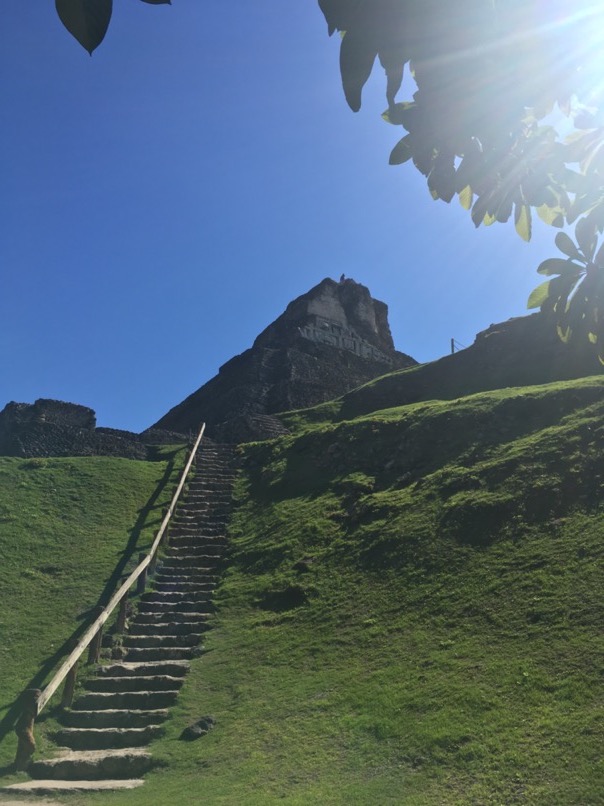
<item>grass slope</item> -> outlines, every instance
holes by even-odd
[[[435,401],[378,412],[335,424],[306,416],[298,435],[245,447],[244,469],[237,489],[238,506],[231,529],[232,555],[219,596],[220,609],[203,658],[194,665],[164,739],[154,745],[154,754],[168,765],[150,775],[146,786],[131,793],[67,799],[65,803],[125,806],[194,802],[213,804],[406,804],[413,806],[452,804],[527,804],[587,806],[604,803],[602,672],[604,666],[603,601],[604,379],[595,379],[486,393],[449,402]],[[177,741],[182,727],[208,713],[219,720],[209,736],[190,744]]]
[[[16,697],[27,686],[41,687],[65,655],[66,642],[88,625],[93,607],[107,600],[135,551],[142,550],[149,544],[160,521],[160,512],[172,493],[176,472],[182,468],[184,449],[161,448],[156,463],[103,457],[36,459],[0,458],[0,649],[0,766],[12,760],[15,744],[12,732]]]
[[[194,665],[164,737],[152,750],[166,765],[150,775],[144,787],[129,793],[62,798],[65,803],[152,806],[193,801],[215,804],[385,803],[433,806],[444,804],[548,804],[585,806],[604,803],[602,676],[604,658],[602,586],[604,460],[604,379],[594,379],[479,394],[453,401],[433,401],[370,413],[350,421],[330,422],[324,407],[299,419],[300,432],[284,439],[246,446],[231,535],[231,558],[219,596],[220,609],[203,658]],[[190,744],[177,740],[183,727],[206,713],[215,715],[218,726],[206,737]]]

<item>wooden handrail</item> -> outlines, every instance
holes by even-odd
[[[86,631],[68,657],[62,664],[46,687],[35,697],[37,704],[35,715],[39,715],[66,677],[78,662],[81,656],[96,637],[111,614],[127,595],[130,589],[147,571],[148,567],[155,558],[163,539],[170,520],[176,506],[205,430],[205,423],[203,423],[193,446],[170,504],[148,554],[142,559],[125,581],[113,595],[108,603]],[[29,743],[27,756],[24,760],[24,748],[19,746],[15,763],[16,768],[24,768],[36,746],[30,747],[34,737],[27,737]],[[26,707],[31,711],[31,704]]]

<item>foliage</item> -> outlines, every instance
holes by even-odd
[[[548,224],[559,228],[581,219],[581,237],[593,240],[604,231],[604,117],[601,110],[603,87],[599,36],[604,24],[604,6],[587,0],[569,3],[516,0],[466,0],[451,5],[447,0],[356,0],[318,0],[331,33],[341,31],[340,65],[345,96],[354,112],[360,108],[362,90],[377,57],[386,72],[387,109],[382,117],[407,131],[391,152],[390,163],[396,165],[411,161],[426,178],[433,198],[450,202],[455,195],[470,213],[475,226],[513,220],[520,237],[530,240],[533,210]],[[604,338],[600,300],[604,271],[591,252],[580,294],[571,292],[583,275],[567,281],[572,269],[565,269],[564,278],[549,286],[549,303],[554,301],[562,333],[570,332],[565,319],[584,319],[592,340],[604,359]],[[410,100],[396,101],[407,65],[418,88]]]
[[[98,47],[105,37],[112,15],[113,0],[55,0],[55,4],[58,15],[65,27],[84,48],[91,54]],[[170,4],[172,0],[140,0],[149,4]]]

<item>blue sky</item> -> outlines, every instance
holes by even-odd
[[[316,0],[174,0],[173,6],[154,6],[131,0],[116,0],[108,36],[91,58],[61,26],[51,1],[7,4],[0,37],[2,185],[0,223],[0,404],[51,397],[94,407],[100,425],[141,431],[215,374],[221,364],[244,349],[293,299],[327,276],[338,278],[342,272],[361,282],[388,305],[395,346],[424,362],[447,353],[451,336],[467,346],[488,324],[524,314],[527,295],[539,280],[534,269],[543,258],[555,255],[552,230],[538,223],[531,244],[522,242],[511,225],[475,230],[467,213],[457,204],[433,203],[423,179],[410,165],[388,167],[388,154],[403,132],[383,122],[384,84],[378,67],[366,90],[360,114],[348,110],[340,87],[337,37],[330,39]]]

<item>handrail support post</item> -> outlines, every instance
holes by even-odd
[[[89,645],[88,663],[89,665],[98,663],[99,662],[103,633],[103,628],[100,626]],[[99,616],[103,612],[104,608],[101,606],[95,608],[95,618]]]
[[[137,583],[137,595],[142,595],[145,591],[147,580],[148,567],[143,570],[138,578]],[[139,554],[139,563],[143,561],[147,556],[144,551]]]
[[[38,701],[41,694],[41,689],[26,689],[22,696],[23,709],[15,727],[15,732],[18,738],[18,744],[14,764],[14,770],[19,771],[26,769],[36,748],[36,744],[33,731],[35,719],[38,713]]]
[[[66,678],[61,701],[61,708],[63,709],[71,707],[74,698],[74,694],[77,678],[77,674],[79,662],[77,660],[68,673]]]

